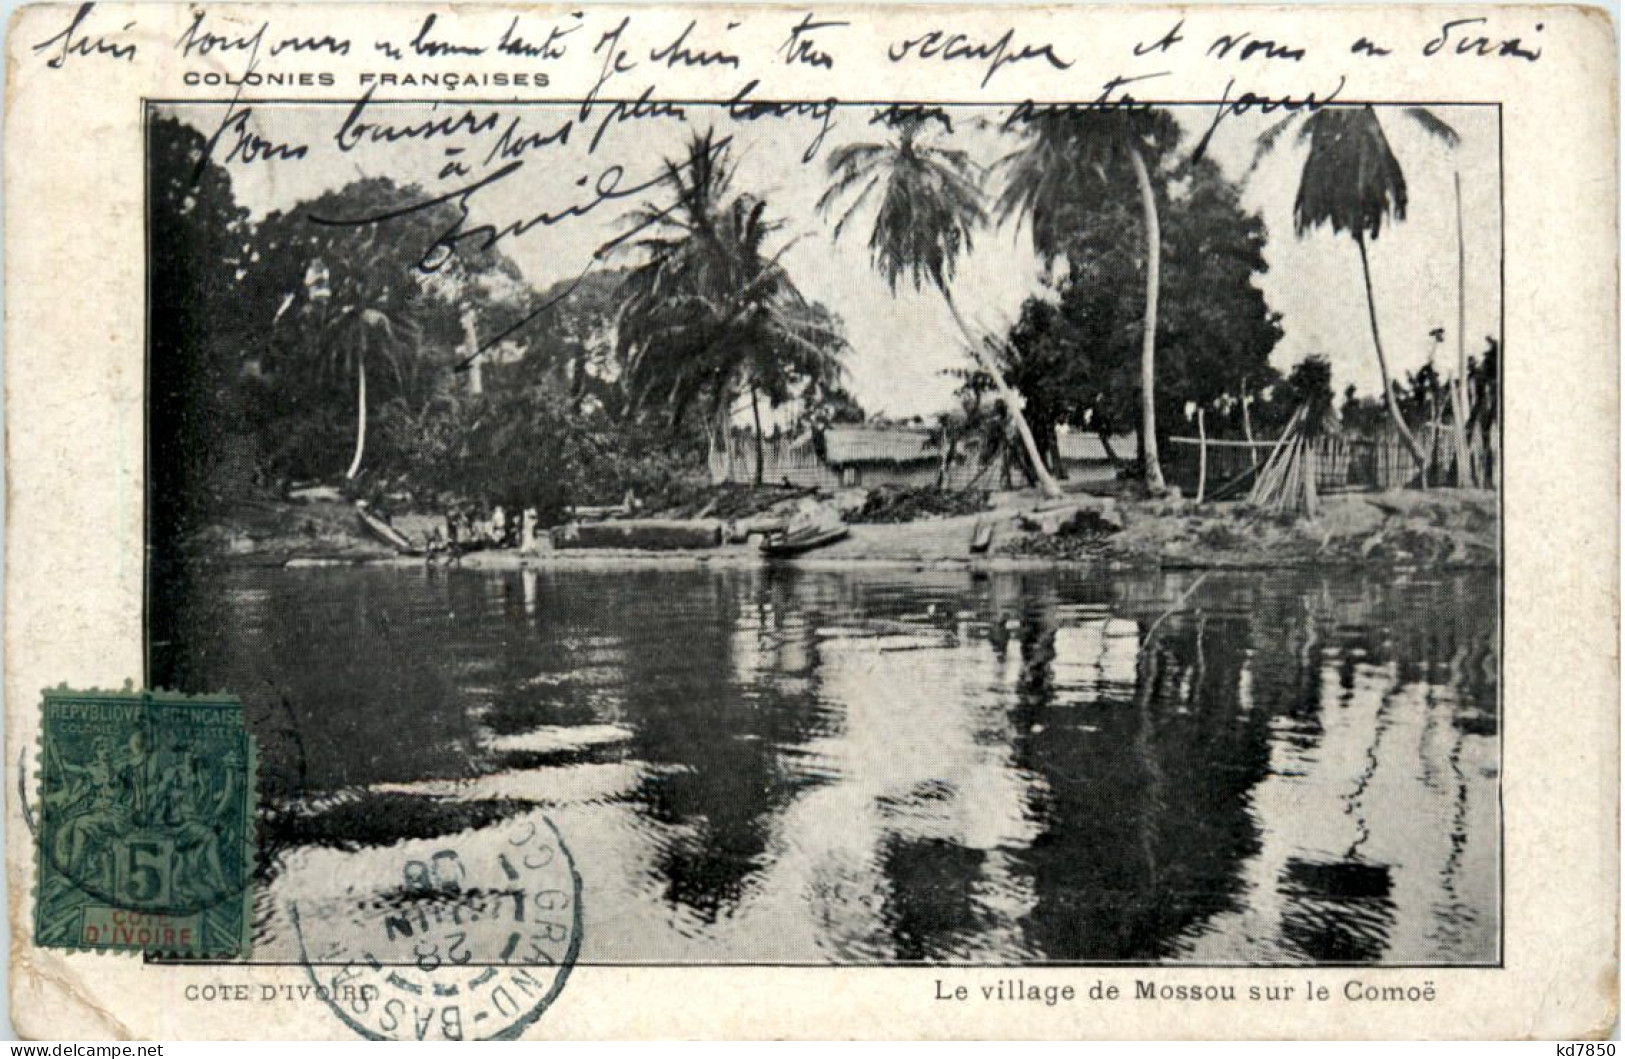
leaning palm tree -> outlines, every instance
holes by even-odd
[[[872,266],[882,275],[894,295],[905,278],[919,292],[928,282],[941,294],[951,316],[1004,401],[1027,450],[1042,494],[1055,499],[1062,494],[1043,462],[1018,398],[959,310],[950,287],[961,254],[972,249],[975,230],[988,220],[983,202],[981,169],[962,151],[926,143],[925,117],[910,115],[895,120],[896,138],[884,143],[859,142],[842,146],[828,160],[831,183],[817,204],[826,215],[845,203],[832,232],[837,241],[850,222],[879,193],[869,240]]]
[[[1369,104],[1356,107],[1324,107],[1302,122],[1297,139],[1309,145],[1294,204],[1294,225],[1299,238],[1326,224],[1334,234],[1348,232],[1359,251],[1371,335],[1380,373],[1386,408],[1393,425],[1425,478],[1428,459],[1399,409],[1381,337],[1371,277],[1368,244],[1377,240],[1385,222],[1396,223],[1406,218],[1408,191],[1405,176],[1375,109]],[[1424,108],[1406,108],[1402,112],[1435,138],[1453,148],[1460,140],[1455,130]],[[1294,114],[1265,132],[1260,139],[1254,164],[1277,144],[1287,127],[1299,116]]]
[[[1161,225],[1147,154],[1155,159],[1177,143],[1179,127],[1166,112],[1132,107],[1062,108],[1028,115],[1024,120],[1030,132],[1027,144],[1003,158],[998,165],[1006,170],[1006,183],[995,207],[1002,221],[1026,217],[1031,227],[1035,249],[1048,262],[1065,254],[1093,186],[1115,181],[1127,170],[1133,172],[1141,207],[1146,258],[1146,286],[1140,373],[1140,408],[1146,489],[1155,495],[1167,491],[1157,446],[1154,391],[1156,339],[1161,268]]]

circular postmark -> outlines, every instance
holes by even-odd
[[[414,1040],[515,1039],[541,1015],[563,989],[581,946],[580,877],[559,831],[545,815],[536,811],[449,841],[407,843],[391,854],[391,880],[381,889],[319,904],[294,904],[289,908],[304,965],[318,997],[350,1028],[365,1038]]]

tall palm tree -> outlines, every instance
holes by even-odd
[[[696,403],[708,403],[707,415],[720,419],[725,436],[735,396],[742,390],[749,394],[756,428],[756,483],[762,485],[764,457],[759,401],[764,394],[774,405],[789,397],[792,386],[801,383],[822,385],[839,378],[845,342],[835,317],[805,299],[780,263],[793,240],[770,252],[769,246],[784,224],[767,216],[766,203],[752,194],[733,192],[734,167],[727,145],[708,130],[692,137],[682,158],[665,160],[666,181],[673,198],[665,204],[646,203],[629,212],[623,222],[640,236],[621,245],[645,258],[627,277],[618,336],[634,408],[660,408],[675,428]]]
[[[1146,286],[1140,369],[1140,407],[1146,489],[1156,495],[1166,491],[1157,445],[1154,390],[1156,338],[1161,271],[1161,223],[1147,155],[1154,160],[1177,144],[1178,126],[1166,112],[1127,107],[1097,108],[1040,111],[1023,119],[1029,130],[1028,143],[999,162],[1006,171],[1006,182],[995,207],[1002,221],[1026,217],[1031,227],[1035,248],[1049,262],[1065,254],[1079,220],[1077,213],[1094,186],[1116,180],[1127,171],[1133,173],[1141,206],[1146,262]]]
[[[389,287],[371,291],[365,283],[351,279],[332,280],[326,262],[314,257],[306,267],[301,288],[285,293],[270,326],[276,332],[287,311],[302,295],[303,303],[293,318],[301,321],[319,354],[321,373],[356,378],[357,398],[356,435],[352,458],[344,476],[351,481],[359,474],[365,450],[368,414],[367,361],[381,358],[391,371],[398,388],[404,388],[405,374],[400,354],[422,333],[417,325],[388,312]],[[349,271],[350,263],[346,260],[340,263]]]
[[[828,164],[832,182],[817,204],[827,214],[845,203],[832,233],[837,241],[849,223],[879,191],[869,242],[872,266],[883,276],[894,296],[901,281],[908,279],[918,292],[929,282],[941,294],[950,314],[1005,403],[1026,448],[1043,494],[1054,499],[1062,494],[1043,461],[1016,394],[965,319],[952,295],[951,283],[961,254],[972,249],[975,230],[986,223],[981,170],[964,151],[926,143],[926,117],[911,114],[893,121],[897,137],[887,142],[846,144],[831,154]]]
[[[395,372],[397,383],[401,382],[401,366],[397,353],[406,337],[406,325],[398,325],[379,309],[360,306],[342,306],[329,329],[334,339],[328,354],[331,362],[346,373],[353,371],[357,381],[357,415],[356,440],[352,458],[345,476],[352,480],[359,474],[365,449],[368,416],[367,395],[367,361],[379,357]]]
[[[1368,243],[1377,241],[1385,222],[1396,223],[1406,218],[1408,191],[1405,176],[1375,109],[1369,104],[1356,107],[1324,107],[1303,120],[1296,139],[1309,145],[1294,204],[1294,227],[1300,238],[1324,224],[1335,234],[1347,231],[1358,249],[1373,344],[1381,376],[1384,400],[1393,425],[1424,476],[1428,458],[1400,412],[1381,337],[1371,278]],[[1406,108],[1402,112],[1435,138],[1454,148],[1460,136],[1447,124],[1424,108]],[[1298,115],[1291,115],[1262,135],[1256,153],[1260,157],[1272,150]]]

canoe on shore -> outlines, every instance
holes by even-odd
[[[808,527],[791,531],[765,539],[761,546],[762,553],[770,557],[787,557],[797,555],[831,544],[848,536],[849,530],[843,525],[823,527]]]
[[[630,519],[572,523],[554,533],[554,546],[562,549],[577,548],[599,548],[645,550],[709,549],[717,547],[723,541],[723,527],[720,520],[693,520]]]
[[[364,532],[368,535],[403,555],[413,556],[422,554],[422,549],[393,526],[364,508],[358,507],[355,513]]]

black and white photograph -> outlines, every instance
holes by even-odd
[[[346,950],[346,894],[377,893],[391,922],[427,924],[461,860],[547,827],[566,845],[581,894],[572,957],[584,965],[1295,965],[1498,966],[1502,960],[1501,615],[1502,140],[1497,105],[1329,103],[1263,112],[1117,98],[1076,104],[768,101],[386,102],[367,94],[331,103],[237,97],[145,104],[147,684],[192,693],[231,689],[259,749],[251,962],[296,964]]]

